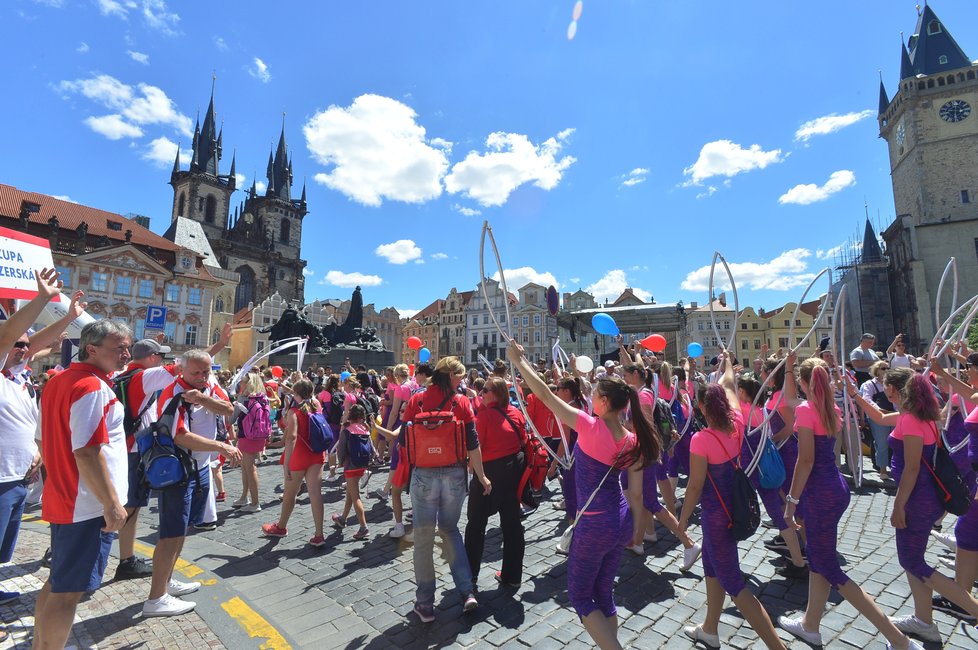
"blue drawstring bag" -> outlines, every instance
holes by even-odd
[[[771,489],[779,487],[783,484],[786,479],[786,470],[781,456],[776,446],[771,438],[767,436],[758,466],[759,478],[760,485],[764,488]]]

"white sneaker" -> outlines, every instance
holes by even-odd
[[[231,503],[233,508],[240,508],[244,506],[249,504],[249,499],[246,495]]]
[[[368,469],[364,473],[360,479],[359,484],[360,489],[363,490],[365,489],[371,476],[372,476],[372,472]]]
[[[955,536],[952,534],[945,534],[931,529],[930,535],[939,542],[953,551],[957,551],[957,544]]]
[[[249,504],[245,505],[240,508],[240,511],[244,513],[256,513],[261,511],[262,509],[261,505],[257,503],[253,504],[249,503]]]
[[[406,534],[404,525],[402,523],[396,522],[392,528],[389,533],[389,537],[397,539],[404,538]]]
[[[194,610],[196,603],[182,600],[166,594],[160,598],[155,600],[148,600],[143,604],[142,613],[144,617],[162,617],[182,615]]]
[[[721,648],[719,635],[713,635],[705,633],[701,626],[688,626],[683,629],[684,634],[690,639],[704,643],[709,648],[712,650],[718,650]]]
[[[406,532],[402,538],[401,539],[403,542],[408,543],[414,543],[414,538],[413,529],[412,531]]]
[[[915,636],[926,642],[940,642],[942,639],[938,628],[936,624],[927,624],[912,614],[905,616],[890,619],[896,628],[906,634]]]
[[[916,641],[910,638],[909,643],[907,650],[924,650],[924,648]],[[895,650],[893,645],[887,642],[886,648],[889,650]]]
[[[188,582],[186,583],[171,579],[168,584],[167,592],[169,596],[178,597],[198,591],[201,586],[201,582]]]
[[[644,541],[653,542],[658,542],[657,532],[653,529],[652,533],[645,533],[643,537]]]
[[[691,547],[683,550],[683,560],[682,571],[685,572],[690,570],[702,553],[701,545],[697,543]]]
[[[378,489],[371,492],[370,494],[376,498],[382,501],[386,501],[390,495],[382,489]]]
[[[812,632],[805,629],[802,623],[802,618],[792,619],[786,616],[779,616],[777,620],[778,624],[781,628],[809,644],[819,646],[823,646],[822,638],[820,632]]]
[[[640,543],[635,545],[626,546],[625,548],[630,551],[636,555],[641,556],[645,556],[644,545]]]

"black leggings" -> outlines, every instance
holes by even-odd
[[[473,581],[477,581],[484,551],[486,530],[489,517],[498,512],[503,538],[502,582],[515,584],[521,582],[525,545],[524,530],[520,515],[520,503],[517,491],[523,468],[516,454],[483,463],[484,470],[493,487],[489,495],[483,495],[483,487],[477,477],[473,477],[470,489],[467,513],[468,521],[465,529],[464,542],[469,563],[472,571]]]

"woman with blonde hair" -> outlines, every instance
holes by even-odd
[[[871,379],[863,383],[859,388],[860,394],[866,400],[872,402],[884,412],[891,412],[895,410],[892,403],[888,400],[885,393],[884,380],[885,375],[890,366],[887,361],[878,361],[870,367],[869,372]],[[880,481],[888,481],[890,477],[888,471],[889,460],[888,437],[893,430],[892,426],[877,423],[867,417],[874,442],[874,466],[878,469]]]
[[[795,517],[804,518],[809,566],[809,599],[803,615],[794,619],[784,616],[779,617],[779,626],[809,644],[823,645],[819,628],[831,590],[834,586],[848,602],[887,638],[887,647],[895,650],[920,649],[919,645],[912,641],[885,616],[878,606],[841,568],[837,547],[839,523],[850,502],[850,490],[835,462],[835,441],[842,429],[841,413],[834,400],[828,365],[819,358],[809,358],[800,364],[798,383],[808,399],[799,403],[794,410],[794,426],[798,441],[798,455],[786,501],[785,518],[790,524]]]
[[[237,446],[242,455],[241,469],[242,485],[241,498],[231,504],[246,513],[257,512],[261,509],[259,501],[259,479],[255,461],[265,449],[271,427],[270,412],[265,386],[260,375],[256,372],[249,372],[240,382],[238,388],[238,397],[234,404],[237,429]]]

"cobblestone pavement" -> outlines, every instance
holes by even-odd
[[[355,524],[343,531],[328,529],[325,548],[308,547],[313,531],[307,496],[301,495],[285,539],[260,538],[259,524],[275,521],[280,509],[277,492],[283,480],[276,450],[260,469],[262,511],[251,515],[233,510],[229,503],[240,495],[240,473],[226,470],[227,502],[220,505],[218,530],[189,535],[183,557],[207,584],[197,595],[198,613],[173,620],[144,620],[137,614],[147,586],[143,580],[108,585],[81,606],[74,633],[79,647],[182,647],[411,648],[588,648],[593,646],[567,602],[565,562],[552,551],[563,527],[561,511],[553,509],[554,496],[526,521],[525,581],[519,589],[501,588],[492,577],[501,564],[500,531],[491,528],[486,545],[486,557],[479,580],[480,608],[464,617],[444,562],[437,562],[436,622],[425,626],[412,613],[414,590],[411,545],[387,537],[392,517],[387,502],[365,496],[370,535],[365,541],[352,540]],[[701,621],[705,614],[705,588],[699,563],[688,573],[680,573],[681,545],[660,526],[658,542],[646,544],[645,558],[625,552],[615,592],[621,623],[620,639],[630,648],[692,648],[681,627]],[[908,586],[897,560],[888,515],[893,495],[874,486],[857,490],[842,523],[839,550],[844,557],[844,568],[890,616],[912,613]],[[799,611],[807,599],[807,582],[790,581],[775,575],[776,557],[761,544],[774,533],[766,529],[740,545],[743,571],[750,576],[749,584],[772,616]],[[1,588],[26,592],[16,607],[0,606],[0,611],[14,637],[23,638],[30,626],[34,594],[46,575],[36,561],[44,547],[43,529],[29,523],[13,565],[0,569]],[[827,648],[883,650],[885,640],[834,592],[821,628]],[[719,630],[725,648],[763,648],[729,600]],[[925,646],[973,650],[978,647],[977,629],[935,611],[945,643]],[[342,483],[323,480],[327,519],[342,507]],[[141,552],[154,542],[155,513],[140,515]],[[382,487],[386,470],[373,476],[367,491]],[[942,549],[935,542],[927,559],[936,566]],[[245,616],[225,605],[230,598],[251,614]],[[809,647],[780,631],[790,648]]]

